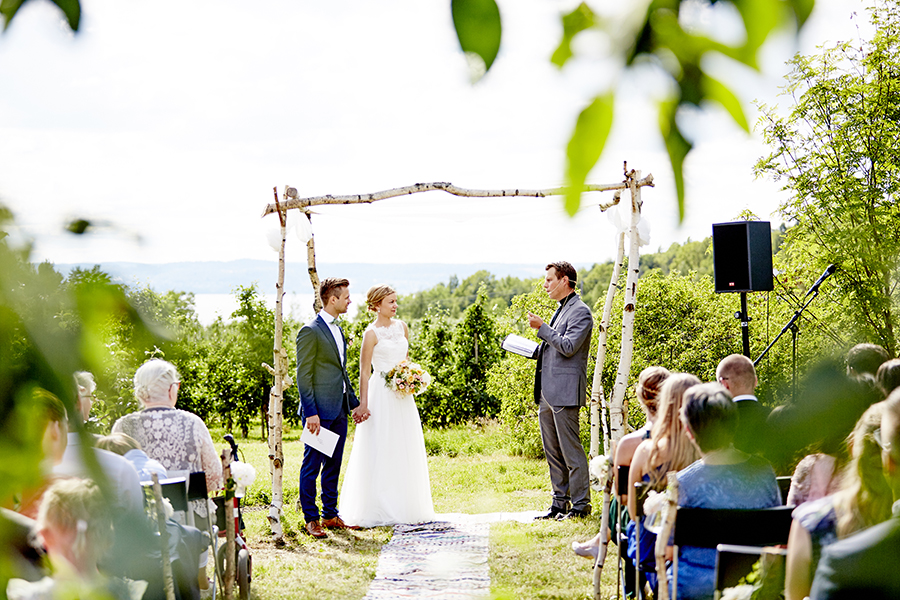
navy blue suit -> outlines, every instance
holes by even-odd
[[[346,371],[346,359],[342,360],[330,328],[320,316],[316,317],[304,326],[297,335],[297,383],[300,394],[300,415],[304,425],[308,417],[319,416],[321,427],[336,433],[340,437],[331,458],[308,446],[305,448],[299,483],[299,498],[306,522],[318,520],[320,516],[316,500],[316,482],[321,472],[322,504],[322,518],[329,519],[337,516],[338,482],[348,424],[348,416],[359,404]],[[346,358],[346,341],[342,332],[343,354]]]

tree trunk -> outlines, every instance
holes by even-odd
[[[320,286],[320,281],[317,272],[315,254],[314,235],[311,231],[307,246],[308,273],[314,292],[315,299],[313,307],[316,314],[322,310],[323,305],[319,290]],[[306,216],[311,224],[311,212],[305,211]]]
[[[666,503],[663,508],[663,526],[656,540],[655,551],[656,567],[659,584],[658,593],[660,600],[668,600],[669,594],[667,579],[665,554],[675,521],[678,497],[678,485],[676,474],[673,470],[667,474],[668,483]]]
[[[618,280],[623,261],[625,232],[621,232],[618,236],[617,255],[607,293],[602,316],[598,329],[599,331],[597,356],[593,375],[591,401],[590,407],[591,425],[590,457],[599,456],[599,439],[603,423],[608,424],[609,415],[602,383],[602,375],[607,347],[608,327],[613,302],[618,286]],[[604,436],[604,454],[609,454],[611,438],[609,427]],[[601,408],[608,413],[604,416],[601,412]]]
[[[274,375],[274,384],[270,391],[268,416],[269,420],[269,449],[270,469],[272,480],[272,491],[268,517],[270,526],[276,545],[282,545],[284,541],[282,524],[283,508],[283,469],[284,461],[282,444],[283,402],[283,393],[287,371],[286,353],[283,347],[283,310],[286,232],[286,214],[279,211],[281,241],[280,245],[278,275],[276,286],[276,298],[273,353],[274,369],[270,369]]]
[[[234,498],[235,488],[234,481],[231,477],[230,466],[232,457],[230,448],[222,451],[221,459],[223,467],[223,476],[225,484],[223,506],[225,514],[225,559],[224,586],[223,593],[225,600],[233,600],[233,588],[236,577],[235,572],[235,519]]]
[[[638,181],[640,177],[640,171],[632,171],[627,174],[632,203],[631,222],[629,230],[629,250],[628,267],[622,321],[622,333],[620,357],[610,410],[610,426],[613,438],[618,439],[624,429],[624,399],[629,377],[633,353],[633,330],[636,306],[636,294],[639,271],[639,245],[638,224],[641,213],[641,187]]]

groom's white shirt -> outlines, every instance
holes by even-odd
[[[342,364],[344,361],[343,337],[339,327],[334,323],[335,317],[334,317],[324,310],[323,310],[318,313],[319,318],[320,316],[328,327],[335,341]]]

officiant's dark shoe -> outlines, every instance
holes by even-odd
[[[307,534],[314,538],[320,539],[327,538],[327,534],[324,530],[317,519],[306,523],[304,530]]]
[[[560,515],[566,515],[566,510],[555,506],[551,506],[550,510],[546,514],[536,517],[536,520],[554,520],[558,519]]]
[[[590,508],[583,510],[573,509],[564,514],[560,514],[557,518],[557,520],[583,519],[589,516],[591,512]]]
[[[360,530],[361,528],[357,526],[348,525],[341,519],[342,518],[338,516],[333,518],[323,520],[321,524],[323,528],[328,529],[339,529]]]

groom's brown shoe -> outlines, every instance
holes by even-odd
[[[320,539],[327,538],[327,534],[321,526],[318,520],[314,520],[306,523],[304,530],[307,534],[314,538]]]
[[[361,529],[361,527],[348,525],[338,516],[337,517],[326,519],[322,522],[322,527],[328,529],[344,529],[357,530]]]

